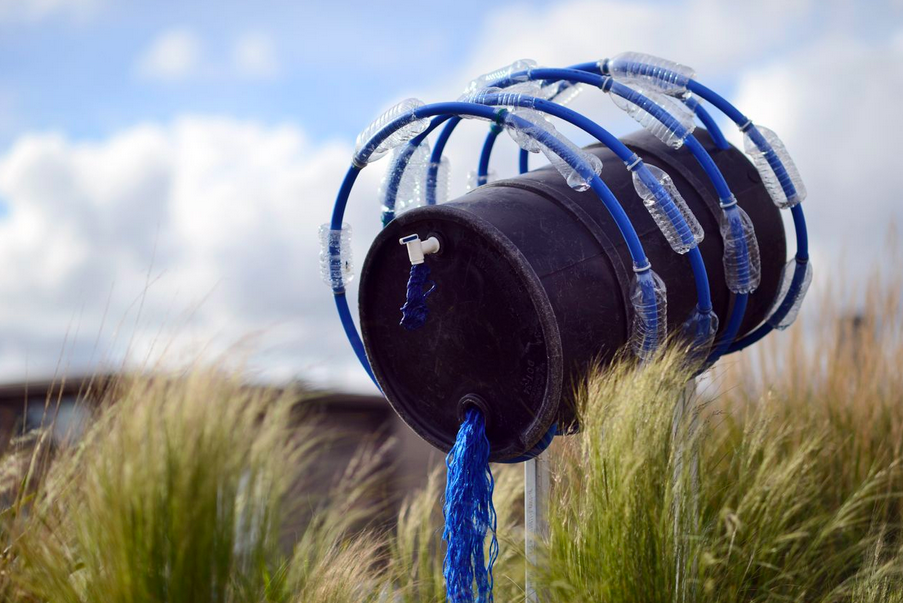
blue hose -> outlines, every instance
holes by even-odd
[[[488,182],[489,161],[494,144],[501,130],[497,124],[493,124],[485,140],[480,156],[476,182],[477,186],[482,186]]]
[[[684,101],[687,106],[691,108],[702,123],[712,138],[717,148],[722,149],[726,149],[730,148],[730,144],[723,135],[723,133],[711,115],[699,102],[695,97],[689,97]]]
[[[449,138],[462,119],[459,115],[450,116],[445,126],[441,131],[432,152],[426,187],[426,205],[436,205],[436,191],[435,186],[438,169],[444,150]]]

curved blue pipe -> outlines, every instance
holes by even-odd
[[[501,130],[496,124],[493,124],[485,140],[481,151],[478,168],[476,186],[481,186],[487,183],[488,179],[489,162],[494,144]]]
[[[689,97],[684,101],[687,106],[691,108],[702,123],[712,138],[717,148],[722,149],[726,149],[730,148],[730,144],[724,136],[722,131],[711,115],[695,97]]]
[[[452,115],[448,120],[444,128],[442,129],[433,149],[431,155],[426,188],[426,205],[436,205],[436,193],[435,186],[438,167],[441,161],[444,150],[451,135],[462,119],[460,116]]]

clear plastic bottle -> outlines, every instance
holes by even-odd
[[[547,99],[548,92],[542,87],[542,81],[530,80],[515,84],[504,89],[508,93]]]
[[[633,88],[623,96],[611,90],[609,95],[616,106],[623,110],[640,124],[644,128],[668,146],[677,149],[683,145],[685,138],[695,130],[695,115],[692,109],[677,99],[653,90],[640,91]],[[668,126],[652,114],[661,112],[662,110],[675,120],[674,129]]]
[[[614,78],[627,84],[638,81],[644,83],[646,88],[653,88],[659,91],[672,96],[679,96],[686,92],[689,81],[695,77],[695,69],[663,58],[636,52],[624,52],[601,62],[600,66]]]
[[[546,118],[544,114],[533,109],[521,108],[511,110],[512,114],[533,124],[537,129],[533,130],[525,128],[510,127],[506,128],[507,132],[520,148],[532,153],[541,153],[543,145],[532,136],[530,135],[539,129],[541,129],[554,134],[558,134],[553,124]]]
[[[575,83],[564,81],[558,81],[543,89],[552,89],[546,93],[546,98],[560,105],[567,105],[583,92],[585,85],[581,83]]]
[[[749,155],[760,175],[766,188],[775,204],[782,209],[790,208],[802,202],[807,197],[807,191],[796,166],[780,138],[770,129],[760,126],[756,126],[748,128],[744,134],[744,151]],[[753,127],[761,137],[757,142]],[[788,196],[787,189],[795,191]],[[761,144],[764,139],[765,144]]]
[[[633,181],[636,191],[659,228],[674,251],[682,255],[698,245],[704,239],[704,230],[677,189],[669,175],[655,165],[642,165],[633,172]]]
[[[430,144],[425,140],[420,144],[415,146],[407,144],[393,150],[391,160],[383,177],[378,190],[378,197],[382,204],[382,211],[384,215],[388,213],[394,216],[412,207],[423,205],[425,201],[425,194],[426,174],[430,159]],[[399,179],[398,173],[399,169],[401,174]]]
[[[813,270],[811,261],[799,262],[793,257],[785,266],[782,272],[781,286],[769,317],[766,322],[775,329],[784,330],[794,323],[800,311],[802,303],[810,286],[813,276]],[[795,287],[791,298],[791,287],[794,277],[799,273],[797,288]]]
[[[532,110],[519,109],[509,112],[506,116],[505,125],[513,139],[523,148],[531,152],[541,151],[565,179],[570,187],[581,192],[589,190],[591,178],[600,174],[603,166],[601,161],[597,156],[582,149],[558,132],[554,127],[542,114]],[[571,154],[580,159],[583,165],[581,169],[575,169],[540,139],[549,137],[556,139],[558,144],[569,150]]]
[[[666,286],[659,276],[652,270],[647,270],[635,273],[630,292],[630,300],[634,310],[634,315],[631,329],[630,344],[632,350],[636,356],[643,360],[648,359],[665,342],[667,335],[667,305]]]
[[[474,79],[466,86],[462,94],[469,95],[480,91],[490,87],[497,82],[511,78],[515,73],[522,72],[527,72],[527,75],[533,69],[537,67],[537,63],[530,59],[521,59],[503,67],[493,70]],[[524,82],[528,80],[530,76],[526,75],[517,78],[516,82]]]
[[[761,268],[759,248],[752,222],[744,210],[737,205],[733,205],[723,209],[720,219],[720,230],[724,246],[723,263],[726,282],[729,290],[736,294],[748,294],[753,292],[759,285],[761,277]]]
[[[423,101],[411,97],[393,106],[378,117],[359,134],[356,140],[354,159],[356,163],[365,164],[378,160],[391,150],[412,139],[426,130],[429,125],[429,119],[417,119],[413,111],[424,105]],[[406,124],[388,137],[381,143],[365,158],[361,158],[361,153],[376,134],[390,123],[399,118],[406,118]]]
[[[450,191],[450,181],[449,177],[450,167],[450,163],[447,157],[443,155],[439,163],[429,163],[429,170],[428,174],[434,174],[434,176],[427,175],[428,185],[432,187],[435,192],[434,203],[439,204],[444,203],[448,200]],[[432,181],[428,181],[431,177]]]
[[[354,279],[354,268],[351,243],[352,230],[349,224],[343,223],[341,230],[332,230],[329,223],[319,226],[319,237],[321,248],[319,257],[321,278],[326,285],[337,291],[343,290]]]
[[[509,110],[516,108],[523,108],[532,109],[537,97],[531,94],[522,94],[515,89],[512,93],[511,89],[488,88],[469,94],[462,95],[457,101],[460,102],[483,104],[495,107],[499,109],[506,108]],[[485,118],[468,115],[462,115],[462,118],[469,119],[485,120]],[[493,102],[489,104],[489,96],[494,96]]]
[[[719,326],[719,321],[718,317],[712,309],[707,312],[702,312],[696,306],[690,316],[682,326],[683,336],[690,345],[692,349],[702,352],[710,350],[714,342]]]
[[[603,167],[601,160],[593,154],[585,151],[563,136],[558,136],[559,141],[581,159],[587,169],[574,169],[562,158],[548,147],[543,146],[542,152],[565,179],[571,188],[579,192],[584,192],[591,187],[590,182],[594,176],[599,176]]]
[[[482,185],[479,182],[478,170],[472,170],[468,172],[467,186],[466,189],[468,191],[473,190],[484,184],[487,184],[498,180],[497,172],[493,169],[489,169],[487,173],[486,180]]]

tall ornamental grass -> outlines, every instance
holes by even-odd
[[[625,360],[589,376],[577,394],[581,432],[557,440],[550,451],[554,471],[549,535],[533,573],[546,602],[782,602],[870,603],[903,601],[903,340],[900,283],[889,275],[876,279],[863,300],[842,300],[842,290],[808,300],[804,318],[818,316],[722,362],[692,390],[685,387],[691,372],[679,350],[669,350],[643,368]],[[0,463],[0,600],[15,602],[367,602],[443,602],[442,467],[425,477],[425,488],[406,495],[394,522],[385,523],[385,447],[365,446],[342,474],[324,484],[318,462],[340,434],[325,433],[312,413],[297,417],[297,394],[247,388],[229,374],[195,368],[178,377],[125,378],[110,394],[81,441],[51,448],[46,430],[20,436]],[[494,571],[496,602],[521,601],[524,587],[522,467],[494,465],[501,554]],[[864,308],[853,316],[841,308]]]

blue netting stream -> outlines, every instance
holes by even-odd
[[[477,408],[469,408],[460,428],[454,445],[447,457],[447,482],[444,507],[445,525],[443,537],[447,544],[444,571],[448,601],[452,603],[492,602],[492,566],[498,555],[498,543],[496,537],[496,513],[492,503],[494,483],[489,464],[490,447],[485,432],[485,422],[482,414]],[[486,532],[491,532],[487,563],[485,549]]]

